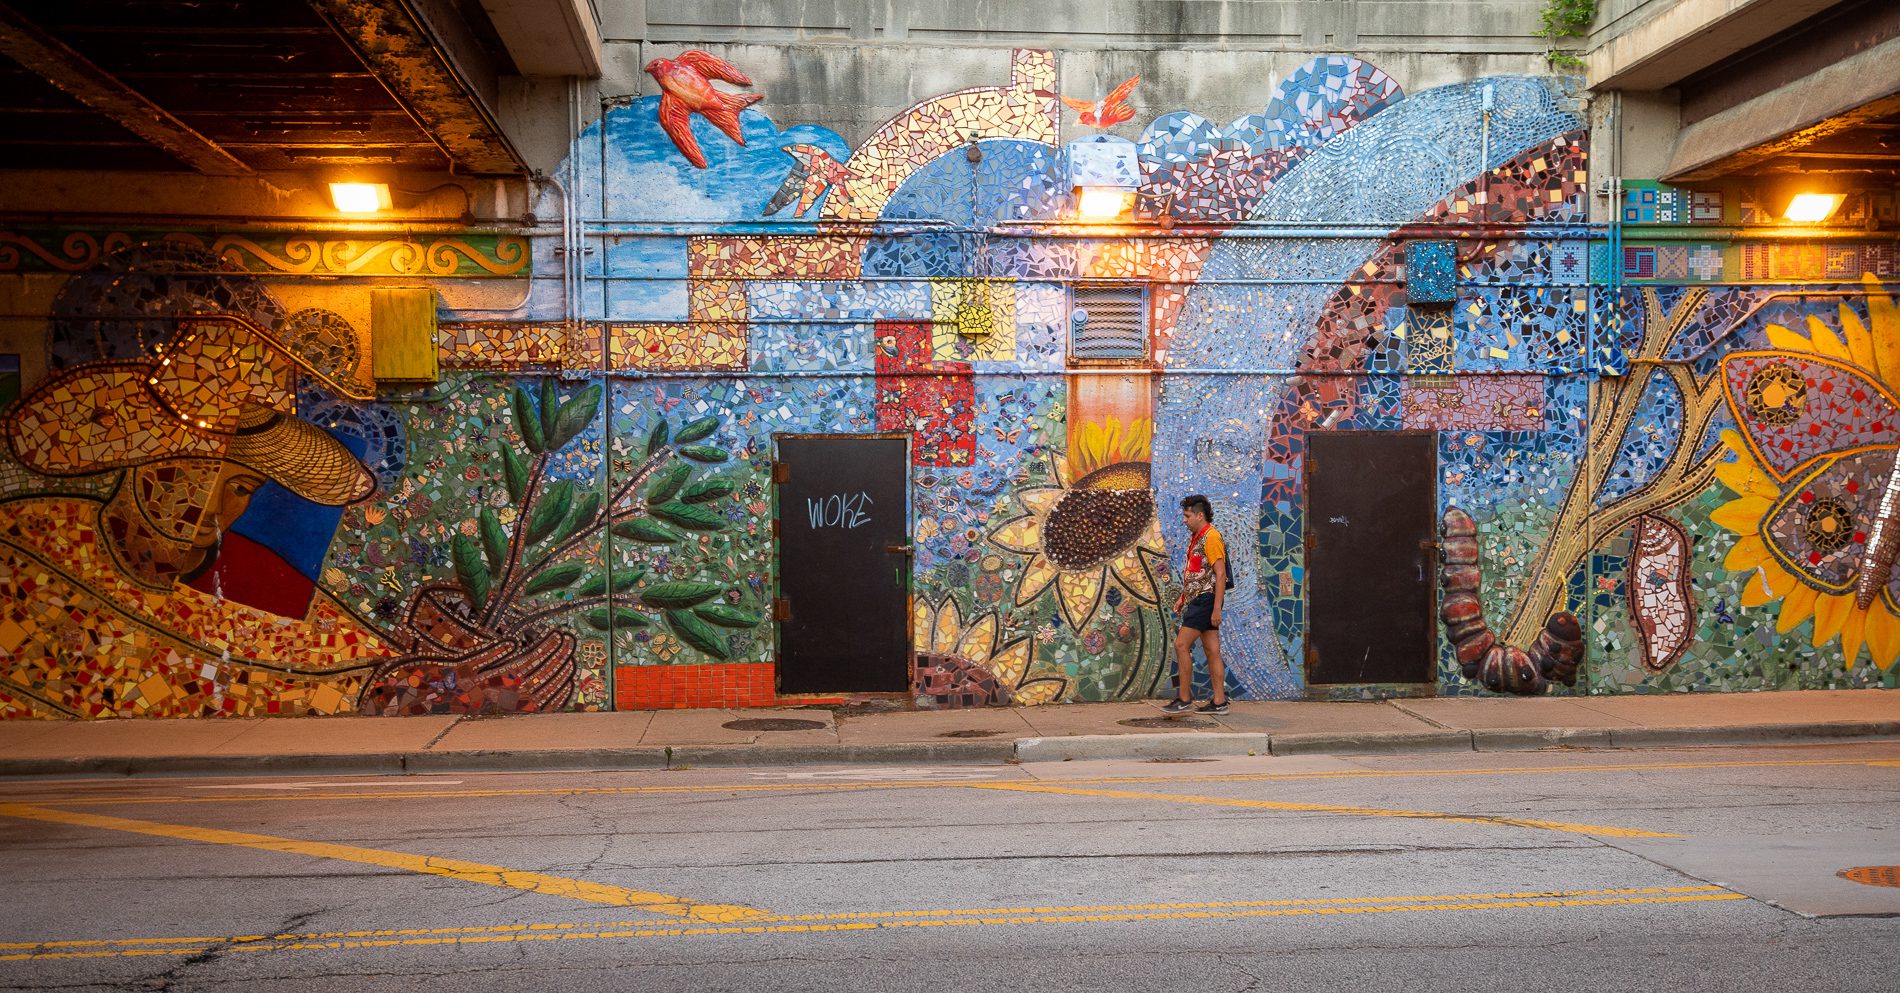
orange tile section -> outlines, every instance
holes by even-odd
[[[660,665],[621,667],[617,669],[615,683],[615,707],[619,710],[771,706],[777,702],[775,687],[775,667],[768,663],[748,664]]]

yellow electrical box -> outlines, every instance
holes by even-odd
[[[436,383],[439,378],[436,341],[437,298],[434,288],[371,289],[371,367],[376,382],[417,383]]]

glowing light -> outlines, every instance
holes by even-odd
[[[338,211],[346,213],[372,213],[391,208],[391,203],[388,184],[380,183],[329,183],[334,205]]]
[[[1844,194],[1834,193],[1809,193],[1796,194],[1790,202],[1784,216],[1791,221],[1809,223],[1824,221],[1837,210],[1844,198]]]
[[[1078,204],[1078,212],[1081,217],[1096,220],[1109,220],[1132,213],[1135,199],[1134,191],[1110,187],[1082,187]]]

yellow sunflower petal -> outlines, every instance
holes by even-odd
[[[1730,550],[1723,563],[1725,569],[1738,572],[1750,570],[1763,563],[1773,561],[1765,542],[1758,534],[1741,536]]]
[[[1072,481],[1070,461],[1065,454],[1057,454],[1053,460],[1053,468],[1058,489],[1066,489]]]
[[[1153,420],[1146,418],[1139,418],[1132,422],[1128,433],[1123,442],[1122,455],[1124,461],[1145,462],[1152,458]]]
[[[1881,284],[1877,277],[1870,273],[1864,275],[1864,285],[1867,291],[1866,300],[1877,364],[1877,371],[1884,384],[1900,384],[1900,309],[1897,309],[1893,298],[1880,290]]]
[[[1067,680],[1062,678],[1038,678],[1025,683],[1013,694],[1013,702],[1019,706],[1036,706],[1050,703],[1060,698],[1066,690]]]
[[[1018,497],[1023,506],[1038,518],[1045,517],[1068,491],[1059,487],[1039,487],[1020,491]]]
[[[1823,594],[1817,598],[1815,613],[1815,623],[1810,645],[1819,647],[1828,643],[1838,636],[1854,607],[1852,593],[1844,595]]]
[[[1867,611],[1865,635],[1870,657],[1876,666],[1884,671],[1893,664],[1896,654],[1900,652],[1900,621],[1882,607],[1876,607]]]
[[[1075,572],[1064,572],[1059,575],[1057,583],[1058,594],[1064,616],[1071,627],[1079,631],[1093,615],[1102,599],[1105,588],[1104,574],[1106,570],[1099,567]]]
[[[1768,499],[1748,496],[1728,502],[1711,513],[1711,522],[1739,534],[1759,534],[1762,521],[1772,505]]]
[[[994,651],[998,623],[996,613],[992,611],[967,626],[954,642],[954,651],[957,656],[982,664],[989,661]]]
[[[934,621],[933,610],[927,602],[920,598],[914,600],[912,608],[913,618],[912,643],[921,650],[928,650],[931,643]]]
[[[1878,373],[1878,365],[1875,348],[1871,334],[1857,313],[1844,301],[1840,306],[1841,324],[1849,351],[1853,362],[1870,372]]]
[[[1780,325],[1770,324],[1766,328],[1769,345],[1774,348],[1809,353],[1813,351],[1813,345],[1809,340],[1791,329]]]
[[[1845,360],[1851,360],[1852,356],[1848,348],[1827,326],[1818,316],[1809,315],[1807,319],[1810,339],[1817,353],[1830,357]]]
[[[1011,643],[992,655],[988,663],[987,667],[1002,685],[1014,687],[1021,681],[1029,666],[1032,642],[1025,638]]]
[[[930,644],[930,650],[935,653],[946,653],[952,650],[956,644],[962,625],[961,610],[954,600],[946,599],[938,608]]]
[[[1752,459],[1745,456],[1742,460],[1718,463],[1715,472],[1717,479],[1738,495],[1763,497],[1771,500],[1779,495],[1779,490]]]
[[[1026,605],[1040,596],[1057,577],[1061,573],[1043,556],[1038,554],[1025,566],[1023,575],[1019,583],[1015,603],[1018,606]]]
[[[1816,607],[1817,591],[1807,585],[1795,584],[1782,599],[1776,626],[1777,633],[1787,633],[1812,617]]]
[[[1155,582],[1142,559],[1139,548],[1130,548],[1114,559],[1110,565],[1121,586],[1132,596],[1144,603],[1154,604],[1159,600]]]
[[[1855,608],[1850,611],[1841,631],[1842,649],[1846,667],[1850,669],[1855,665],[1865,639],[1865,627],[1868,611]]]
[[[989,535],[992,543],[1018,554],[1035,555],[1041,551],[1040,533],[1041,517],[1034,515],[1026,515],[1001,522]]]
[[[1757,565],[1754,572],[1743,589],[1739,599],[1741,606],[1750,607],[1762,605],[1787,594],[1797,585],[1792,577],[1773,562],[1764,562]]]

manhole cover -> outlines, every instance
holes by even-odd
[[[1116,723],[1125,726],[1143,728],[1203,728],[1216,726],[1215,722],[1203,719],[1154,717],[1155,718],[1138,718],[1122,720]]]
[[[1193,763],[1212,762],[1217,760],[1212,758],[1152,758],[1144,761],[1149,763],[1162,764],[1180,764]]]
[[[824,722],[812,720],[780,718],[735,719],[722,725],[726,729],[749,731],[795,731],[823,729],[827,726]]]
[[[992,736],[1002,732],[991,729],[963,729],[943,733],[937,736],[948,738],[982,738]]]
[[[1883,866],[1864,866],[1842,870],[1837,875],[1851,881],[1871,886],[1900,887],[1900,866],[1887,865]]]

